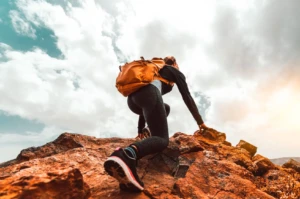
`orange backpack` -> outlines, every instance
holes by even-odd
[[[165,64],[164,60],[160,58],[154,58],[151,60],[146,60],[142,57],[141,56],[141,60],[136,60],[129,63],[127,63],[122,66],[120,66],[120,71],[118,76],[116,80],[116,86],[119,92],[125,96],[125,97],[136,91],[142,87],[147,85],[151,83],[152,81],[157,79],[160,80],[165,83],[173,86],[174,83],[167,80],[163,78],[159,75],[159,70],[163,68]]]

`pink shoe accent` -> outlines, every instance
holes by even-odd
[[[134,184],[134,186],[141,190],[145,190],[144,189],[138,182],[135,178],[130,169],[123,160],[116,156],[112,156],[107,159],[110,160],[111,160],[118,163],[122,168],[125,173],[125,176],[126,174],[128,180],[133,184]]]

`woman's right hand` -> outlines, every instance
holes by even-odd
[[[142,132],[144,133],[139,133],[137,137],[135,138],[142,140],[147,138],[151,136],[149,132]]]
[[[199,128],[200,131],[209,129],[211,128],[207,127],[204,123],[200,125],[199,126],[198,124]]]

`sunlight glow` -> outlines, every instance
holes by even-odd
[[[300,102],[300,94],[295,94],[298,93],[290,88],[285,88],[278,91],[272,95],[270,101],[268,105],[268,111],[269,111],[272,118],[272,122],[276,123],[276,125],[284,127],[287,129],[293,129],[300,130],[300,121],[299,117],[300,107],[299,100]]]

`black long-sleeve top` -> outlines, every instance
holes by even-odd
[[[177,86],[185,103],[198,125],[200,125],[204,123],[196,105],[194,100],[191,95],[188,88],[184,74],[177,69],[171,66],[167,65],[166,64],[159,72],[160,76],[172,82],[176,83]],[[162,83],[162,95],[163,95],[171,91],[173,87],[163,82]],[[140,115],[139,122],[138,130],[140,134],[140,132],[143,127],[144,129],[145,122],[141,122],[144,121],[144,117]]]
[[[175,82],[177,86],[186,105],[196,121],[198,125],[200,125],[204,123],[196,105],[189,91],[184,74],[177,69],[171,66],[166,65],[168,66],[163,67],[159,72],[162,77],[170,81]],[[162,83],[162,93],[164,94],[171,91],[166,88],[167,85],[167,87],[171,87],[164,83]],[[164,90],[163,92],[164,88],[165,86],[165,92]]]

